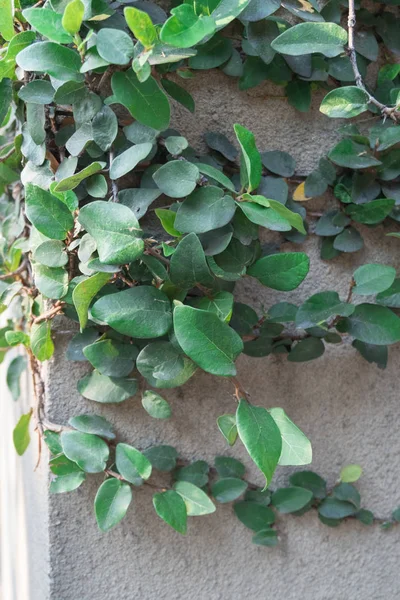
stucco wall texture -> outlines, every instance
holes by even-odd
[[[400,598],[399,530],[386,532],[351,522],[332,530],[320,524],[314,511],[300,518],[291,516],[279,517],[280,545],[272,550],[251,545],[251,532],[235,519],[230,505],[220,506],[214,515],[190,519],[187,537],[181,537],[155,516],[148,489],[138,489],[125,520],[108,534],[98,532],[93,513],[93,499],[102,477],[90,476],[84,485],[72,494],[48,496],[44,510],[48,512],[49,570],[42,569],[41,576],[49,579],[49,595],[32,590],[28,600],[241,600],[247,598],[281,598],[287,600],[394,600]],[[314,455],[313,467],[333,484],[343,464],[358,462],[366,471],[359,485],[365,505],[379,516],[389,516],[393,508],[400,504],[400,489],[397,469],[400,445],[396,423],[398,416],[398,364],[400,349],[392,349],[386,372],[366,363],[350,346],[330,346],[323,357],[310,363],[290,364],[281,355],[262,359],[239,359],[239,374],[254,403],[268,407],[281,406],[312,440]],[[150,418],[142,408],[138,397],[118,406],[101,405],[83,399],[76,390],[76,382],[88,369],[86,364],[65,362],[65,349],[76,328],[64,318],[55,321],[56,354],[46,369],[47,416],[53,421],[64,423],[74,414],[91,412],[103,415],[113,423],[120,439],[141,448],[161,443],[172,444],[188,459],[202,458],[212,462],[215,455],[223,454],[241,458],[248,466],[250,480],[263,482],[239,444],[230,450],[217,430],[216,417],[235,408],[230,381],[198,373],[185,387],[165,393],[173,408],[173,418],[164,423]],[[260,149],[285,149],[297,157],[299,173],[308,173],[336,140],[338,123],[319,114],[317,98],[313,112],[303,115],[288,107],[278,88],[262,87],[250,94],[239,93],[236,84],[219,72],[201,74],[188,84],[198,106],[195,117],[176,108],[174,125],[198,148],[204,131],[215,130],[231,135],[233,123],[239,122],[255,132]],[[320,262],[317,237],[310,235],[304,249],[311,255],[311,272],[299,289],[283,297],[297,303],[314,292],[335,289],[345,297],[352,271],[365,261],[393,264],[397,253],[396,240],[385,237],[384,226],[362,230],[367,240],[365,249],[352,256],[341,256],[328,263]],[[274,303],[279,296],[248,278],[238,284],[239,299],[259,307]],[[289,470],[279,469],[276,479],[285,482]],[[330,199],[319,199],[318,206],[326,206]],[[299,249],[288,243],[281,246],[286,250]]]

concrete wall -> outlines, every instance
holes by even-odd
[[[179,536],[155,516],[148,489],[139,489],[123,523],[105,535],[98,531],[93,514],[93,499],[101,477],[93,476],[79,490],[67,495],[49,496],[42,504],[48,514],[49,594],[34,589],[23,600],[239,600],[249,597],[295,600],[393,600],[400,596],[398,531],[383,532],[357,524],[343,524],[335,530],[321,525],[313,512],[302,517],[279,517],[280,545],[272,550],[251,545],[251,532],[237,521],[230,506],[220,506],[214,515],[191,520],[187,537]],[[312,440],[314,451],[313,467],[333,483],[342,465],[353,462],[362,464],[366,472],[359,485],[366,507],[385,517],[400,503],[397,469],[400,446],[396,424],[398,412],[398,349],[392,349],[388,369],[384,372],[364,362],[350,346],[331,346],[319,360],[299,365],[287,363],[284,357],[239,360],[239,374],[256,405],[282,406]],[[76,382],[89,368],[83,363],[65,363],[65,350],[75,327],[63,318],[55,323],[56,354],[47,369],[47,414],[52,421],[65,422],[74,414],[96,412],[113,422],[120,438],[142,449],[159,442],[175,445],[184,457],[211,460],[220,453],[240,458],[248,465],[251,480],[262,482],[239,445],[229,450],[216,428],[216,416],[235,410],[230,382],[203,374],[196,375],[184,388],[167,392],[175,416],[168,422],[157,422],[145,414],[137,398],[115,407],[104,406],[83,399],[76,391]],[[187,84],[196,99],[198,111],[194,117],[176,108],[176,126],[199,148],[203,131],[214,129],[231,135],[233,123],[239,122],[255,131],[260,149],[286,149],[298,159],[299,172],[307,174],[336,139],[337,122],[320,116],[316,107],[308,116],[297,113],[278,97],[282,90],[266,85],[249,93],[240,93],[233,81],[215,72],[199,75]],[[398,242],[385,236],[383,226],[363,232],[369,240],[364,251],[323,264],[318,258],[318,240],[311,235],[305,246],[311,257],[311,273],[301,287],[283,298],[299,303],[312,292],[336,288],[344,297],[353,268],[368,261],[394,264]],[[238,287],[240,299],[258,306],[272,304],[281,296],[246,278]],[[276,479],[285,482],[288,471],[280,469]],[[46,581],[47,573],[43,566],[39,576]],[[330,199],[320,199],[318,204],[325,207]],[[28,552],[36,552],[36,545],[32,543]],[[296,249],[289,244],[284,244],[287,250]]]

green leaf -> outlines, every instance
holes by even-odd
[[[192,232],[197,233],[202,233],[222,227],[230,222],[235,212],[236,206],[234,201],[231,196],[225,195],[222,189],[214,186],[208,186],[199,188],[190,194],[178,208],[174,226],[181,232],[186,233]]]
[[[290,476],[290,481],[291,485],[298,487],[305,488],[311,491],[314,497],[318,499],[324,499],[326,496],[326,481],[317,474],[311,471],[305,471],[307,470],[294,473]]]
[[[357,222],[369,225],[372,224],[377,224],[383,221],[392,211],[395,205],[395,200],[386,198],[382,198],[363,204],[358,205],[354,204],[350,204],[345,210],[347,215]]]
[[[23,49],[16,57],[16,62],[21,69],[28,71],[33,71],[39,73],[46,73],[57,79],[64,81],[75,81],[80,82],[84,76],[79,73],[81,62],[79,54],[70,48],[53,42],[40,42]],[[39,11],[43,11],[46,9],[40,8]]]
[[[325,499],[319,507],[318,511],[321,516],[327,519],[342,519],[353,515],[357,512],[357,508],[353,504],[349,502],[344,502],[332,497],[330,497]]]
[[[218,417],[217,422],[218,427],[220,431],[230,446],[233,446],[235,443],[238,435],[236,423],[236,416],[232,414],[226,414]]]
[[[97,492],[94,503],[97,524],[101,531],[106,532],[119,523],[125,515],[132,499],[132,492],[129,485],[111,477],[102,483]]]
[[[72,38],[69,31],[64,28],[62,23],[63,17],[59,14],[48,8],[28,8],[23,11],[23,16],[33,28],[45,37],[59,44],[68,44],[72,43]]]
[[[167,381],[178,377],[184,368],[184,363],[182,354],[169,342],[164,341],[150,343],[142,349],[137,359],[137,368],[142,375],[149,380],[155,379],[159,379]]]
[[[242,159],[241,170],[241,179],[242,185],[246,187],[247,191],[250,192],[258,187],[261,180],[262,166],[260,153],[258,151],[255,142],[255,138],[253,134],[241,125],[235,123],[234,127],[235,133],[241,148],[241,155]]]
[[[368,344],[383,345],[388,345],[400,341],[400,318],[394,314],[391,310],[385,307],[366,303],[357,305],[352,315],[343,321],[343,330],[359,340]]]
[[[65,266],[68,262],[68,257],[65,246],[60,240],[47,240],[35,248],[33,254],[33,260],[40,263],[45,266],[52,267],[58,267]]]
[[[92,129],[93,141],[104,151],[108,150],[117,136],[118,132],[118,121],[116,116],[111,108],[107,106],[103,106],[99,112],[97,112],[92,121]]]
[[[342,139],[328,154],[328,158],[335,164],[342,167],[353,169],[361,169],[381,165],[382,163],[368,152],[368,147],[362,144],[359,144],[350,139]]]
[[[200,175],[199,170],[196,165],[186,161],[174,160],[165,164],[156,171],[153,175],[153,179],[160,190],[168,196],[175,198],[181,198],[186,196],[192,192],[195,188]]]
[[[219,476],[223,478],[231,477],[240,478],[244,477],[245,471],[245,467],[243,463],[236,459],[231,457],[223,456],[217,456],[215,459],[215,466]]]
[[[169,209],[158,208],[154,210],[163,227],[166,232],[175,237],[180,237],[182,233],[175,229],[174,225],[176,218],[177,213]]]
[[[135,448],[127,444],[119,443],[116,448],[116,465],[119,472],[124,479],[135,485],[141,484],[143,480],[147,480],[150,476],[152,471],[152,467],[151,463],[147,457]]]
[[[249,5],[250,0],[221,0],[211,14],[212,18],[213,18],[218,29],[224,27],[234,19],[239,16],[242,11]]]
[[[378,368],[385,369],[387,365],[388,359],[388,347],[385,345],[381,346],[372,344],[367,344],[363,342],[358,340],[354,340],[351,345],[358,350],[362,357],[370,363],[377,363]]]
[[[391,286],[383,292],[379,293],[376,298],[376,303],[393,308],[400,308],[400,279],[396,279]]]
[[[7,369],[6,380],[7,385],[12,397],[14,401],[17,401],[20,396],[21,391],[20,386],[20,378],[22,374],[25,370],[27,366],[27,362],[25,356],[18,356],[13,358],[9,365]]]
[[[326,291],[315,294],[306,300],[299,308],[296,314],[295,321],[297,327],[305,329],[319,325],[334,316],[350,316],[354,310],[355,306],[341,301],[337,292]]]
[[[264,475],[266,479],[266,487],[270,482],[278,464],[282,449],[282,437],[279,428],[270,413],[263,407],[259,407],[251,405],[245,400],[241,399],[236,413],[236,417],[238,432],[240,438],[251,458]]]
[[[188,516],[199,516],[213,513],[216,509],[216,507],[204,491],[189,482],[183,481],[179,481],[174,484],[174,490],[181,496],[185,503]]]
[[[96,473],[104,471],[109,455],[109,449],[105,441],[95,435],[73,431],[63,431],[60,438],[64,454],[71,460],[77,464],[84,471],[90,473]]]
[[[109,281],[110,277],[109,273],[97,273],[89,278],[84,280],[77,284],[72,293],[72,299],[78,315],[81,331],[86,327],[88,319],[88,313],[89,307],[93,299],[103,286]]]
[[[100,374],[112,377],[126,377],[130,375],[134,366],[134,361],[137,357],[138,351],[136,347],[130,344],[125,344],[109,339],[103,339],[85,347],[83,350],[83,354]]]
[[[279,461],[279,465],[285,466],[310,464],[312,461],[312,450],[311,443],[305,435],[288,417],[282,408],[273,408],[269,411],[280,431],[282,439],[282,450]]]
[[[49,462],[51,473],[56,476],[50,483],[50,494],[59,493],[63,493],[72,491],[76,489],[86,480],[86,473],[80,469],[77,464],[70,460],[63,454],[54,458]]]
[[[55,192],[63,192],[68,191],[74,189],[85,179],[93,175],[105,167],[105,162],[93,162],[79,172],[72,175],[63,179],[57,183],[53,190]]]
[[[164,89],[168,95],[178,102],[188,110],[194,114],[195,108],[195,103],[193,98],[189,92],[175,82],[162,77],[161,84]]]
[[[84,15],[85,8],[83,2],[80,0],[71,0],[67,5],[64,12],[62,19],[62,26],[69,34],[73,36],[78,33],[81,27]]]
[[[280,253],[266,256],[258,260],[247,271],[248,275],[255,277],[264,285],[280,291],[290,291],[298,287],[304,279],[308,273],[310,261],[308,256],[304,253],[299,252],[295,253]]]
[[[77,386],[79,393],[86,398],[101,403],[107,403],[112,404],[122,402],[134,396],[137,390],[137,381],[133,379],[110,377],[100,374],[96,370],[79,380]]]
[[[396,276],[396,269],[392,267],[379,264],[368,264],[360,267],[355,271],[353,277],[356,284],[352,292],[359,295],[370,295],[385,291],[393,284]]]
[[[356,464],[351,464],[342,468],[340,474],[340,481],[347,483],[352,483],[357,481],[361,476],[363,471],[362,467]]]
[[[274,231],[291,231],[291,226],[289,222],[277,212],[274,209],[261,206],[255,202],[240,202],[239,206],[247,218],[249,220],[253,223]]]
[[[170,118],[170,107],[169,102],[166,96],[159,87],[156,81],[153,77],[149,77],[145,82],[140,82],[134,72],[131,70],[127,72],[117,72],[113,74],[111,83],[113,93],[117,102],[123,105],[128,109],[132,116],[140,122],[161,131],[168,127]]]
[[[201,163],[195,163],[201,173],[205,175],[208,178],[210,178],[221,184],[224,187],[232,192],[237,193],[234,185],[228,177],[221,171],[207,164]]]
[[[300,510],[306,506],[313,498],[313,493],[307,489],[299,487],[288,487],[286,488],[281,488],[274,492],[271,499],[272,504],[277,508],[277,510],[283,514],[292,513]]]
[[[151,47],[156,43],[158,38],[156,29],[154,26],[150,17],[147,13],[132,7],[125,7],[124,13],[127,24],[137,40],[141,42],[145,49]]]
[[[26,214],[28,218],[38,231],[50,239],[64,240],[68,232],[74,225],[74,221],[71,213],[65,204],[48,192],[35,185],[28,183],[25,187],[25,196]]]
[[[254,202],[260,205],[268,208],[269,207],[290,224],[290,226],[294,228],[301,233],[306,234],[306,232],[301,215],[294,212],[290,210],[284,205],[280,202],[272,199],[268,199],[263,196],[259,195],[254,195],[244,194],[243,198],[252,202]]]
[[[277,52],[291,56],[295,56],[304,55],[312,53],[320,53],[330,58],[341,54],[344,50],[344,46],[347,42],[347,33],[343,28],[334,23],[308,22],[310,23],[301,23],[289,28],[271,42],[271,46]]]
[[[170,446],[165,445],[161,445],[152,447],[144,451],[144,455],[145,454],[152,464],[153,468],[161,471],[168,472],[175,468],[176,464],[176,460],[178,455],[176,449]]]
[[[343,252],[354,252],[359,250],[363,247],[364,243],[362,237],[358,231],[352,227],[347,228],[340,234],[334,239],[333,246],[334,250],[339,250]]]
[[[134,55],[134,46],[131,37],[125,32],[119,29],[103,28],[97,34],[96,45],[98,53],[103,59],[109,63],[117,65],[126,65]]]
[[[226,503],[235,500],[239,497],[246,491],[247,487],[247,483],[240,479],[233,477],[227,477],[218,480],[212,485],[211,492],[213,496],[218,502],[222,503]]]
[[[60,434],[47,430],[46,430],[43,435],[45,443],[48,447],[51,454],[54,455],[62,454],[62,447],[60,441]]]
[[[281,151],[269,151],[261,153],[262,163],[267,169],[273,173],[282,177],[290,177],[294,174],[296,166],[295,161],[291,155],[285,152]]]
[[[124,176],[131,171],[142,161],[149,155],[152,149],[153,145],[152,143],[143,143],[131,147],[120,154],[112,161],[110,168],[110,178],[114,180]]]
[[[288,361],[293,362],[305,362],[311,360],[317,359],[324,354],[325,348],[324,344],[321,339],[314,337],[309,337],[298,342],[292,347],[290,353],[288,357]]]
[[[31,350],[35,357],[41,362],[43,362],[51,358],[54,352],[54,344],[51,337],[51,321],[47,320],[41,323],[32,325],[30,335]]]
[[[217,293],[211,297],[202,297],[194,300],[190,303],[193,307],[215,313],[222,321],[229,322],[232,314],[233,302],[233,295],[229,292],[222,291]]]
[[[146,390],[143,394],[142,399],[142,406],[151,417],[159,419],[165,419],[170,418],[171,414],[171,408],[168,402],[158,394],[150,390]]]
[[[0,125],[2,124],[6,116],[11,105],[12,99],[12,87],[10,79],[2,79],[0,82]]]
[[[330,91],[324,98],[320,106],[320,111],[324,114],[332,118],[351,118],[356,116],[367,110],[368,110],[368,96],[364,91],[356,86],[346,86]]]
[[[139,224],[134,214],[129,208],[117,203],[111,203],[103,201],[94,201],[83,207],[80,211],[78,219],[81,224],[86,230],[96,241],[100,262],[107,264],[122,264],[134,261],[143,253],[144,247],[144,241],[140,238],[141,230]]]
[[[14,3],[10,0],[0,0],[0,33],[3,38],[8,41],[12,39],[15,35],[13,19],[14,7]]]
[[[198,16],[191,5],[187,4],[182,4],[170,10],[172,16],[164,23],[160,32],[160,38],[165,43],[178,48],[188,48],[197,44],[205,37],[215,32],[215,22],[211,17],[202,15]]]
[[[278,541],[277,537],[277,533],[274,529],[266,529],[258,531],[252,538],[252,542],[257,545],[260,545],[269,547],[273,547],[277,545]]]
[[[44,266],[40,264],[34,264],[34,278],[35,284],[41,294],[50,299],[59,299],[65,296],[68,290],[68,272],[63,268],[52,268]]]
[[[218,318],[215,314],[185,306],[177,306],[174,311],[174,330],[179,344],[185,353],[204,370],[215,375],[232,376],[236,374],[236,369],[234,361],[243,349],[243,342],[236,332]]]
[[[32,415],[32,411],[29,411],[29,413],[22,415],[18,421],[13,431],[13,440],[15,448],[19,456],[23,455],[29,445],[30,441],[30,435],[29,430],[30,420]]]
[[[242,501],[234,504],[234,511],[238,519],[247,527],[257,532],[264,530],[275,521],[275,515],[272,509],[267,506],[253,502]]]
[[[168,490],[160,493],[156,493],[153,497],[153,505],[158,516],[179,533],[184,534],[186,533],[187,521],[187,516],[186,505],[182,497],[175,490]]]
[[[92,414],[83,414],[85,415],[74,416],[69,419],[69,424],[80,432],[92,434],[111,440],[115,439],[115,435],[112,430],[112,425],[103,417]]]
[[[210,273],[205,257],[204,252],[199,239],[195,233],[191,233],[180,241],[174,254],[172,255],[170,263],[170,277],[172,282],[179,287],[183,289],[189,289],[193,287],[197,284],[212,285],[213,279]]]
[[[170,301],[164,293],[152,286],[140,286],[105,296],[98,300],[92,308],[92,315],[100,321],[106,323],[120,333],[137,338],[148,338],[161,337],[167,333],[172,323],[172,318]]]

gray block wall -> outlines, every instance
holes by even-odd
[[[279,517],[280,544],[275,550],[251,545],[251,533],[233,516],[231,505],[219,506],[215,514],[190,521],[187,537],[179,536],[154,515],[149,490],[139,488],[125,520],[108,534],[98,532],[93,513],[93,498],[102,477],[93,476],[77,491],[64,495],[49,496],[40,475],[29,475],[28,506],[34,497],[47,534],[41,552],[47,560],[38,560],[34,539],[29,546],[31,568],[50,589],[32,586],[28,596],[16,600],[240,600],[248,597],[296,600],[394,600],[400,597],[399,530],[385,532],[354,523],[331,529],[320,524],[314,512],[299,518],[291,516]],[[331,346],[318,361],[295,365],[280,356],[258,359],[240,358],[238,372],[255,405],[281,406],[312,440],[314,456],[313,467],[333,484],[342,465],[355,462],[363,465],[365,473],[359,485],[366,506],[384,518],[400,503],[398,464],[400,445],[397,426],[399,349],[392,349],[386,372],[366,363],[349,345]],[[188,459],[202,458],[211,462],[216,454],[235,456],[246,462],[252,481],[263,483],[239,444],[230,450],[217,430],[216,417],[235,408],[230,382],[204,374],[197,374],[185,387],[165,393],[173,407],[173,418],[165,423],[151,419],[142,409],[138,397],[118,406],[105,406],[83,399],[76,390],[76,382],[87,370],[86,364],[65,362],[67,344],[76,329],[65,319],[58,319],[55,323],[56,354],[46,369],[47,413],[52,421],[64,423],[74,414],[94,411],[113,422],[119,438],[142,449],[157,443],[173,444]],[[310,114],[300,114],[286,104],[280,88],[267,84],[247,93],[238,91],[236,84],[220,72],[210,72],[185,83],[196,99],[197,113],[193,116],[176,107],[174,125],[199,149],[203,131],[219,130],[233,139],[232,127],[237,121],[255,132],[260,149],[288,150],[297,160],[299,174],[308,173],[336,141],[338,122],[318,114],[318,97]],[[328,263],[320,262],[317,237],[311,235],[303,248],[311,257],[311,272],[299,289],[283,296],[297,304],[314,292],[335,289],[345,298],[353,269],[369,261],[396,265],[398,241],[386,237],[383,225],[371,230],[363,229],[367,247],[351,257],[342,256]],[[257,307],[268,306],[283,297],[247,278],[238,285],[239,299]],[[286,482],[289,470],[279,469],[275,479]],[[314,206],[327,207],[329,198],[322,198]],[[299,249],[286,242],[284,250]],[[30,514],[27,529],[35,527]],[[267,234],[269,240],[277,239],[277,234]]]

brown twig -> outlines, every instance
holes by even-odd
[[[53,308],[37,317],[33,319],[33,324],[38,324],[46,320],[54,318],[57,315],[61,313],[65,305],[65,302],[59,301],[53,306]]]
[[[9,273],[4,274],[0,275],[0,281],[15,277],[19,275],[25,270],[27,269],[27,261],[24,259],[20,266],[15,270]]]

